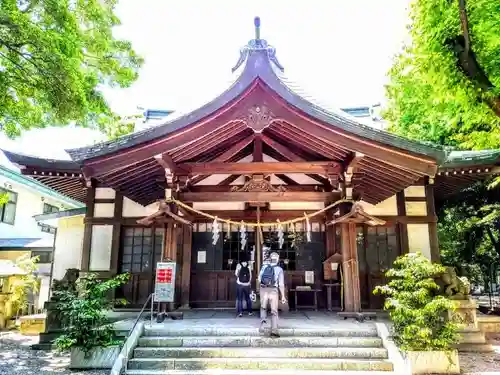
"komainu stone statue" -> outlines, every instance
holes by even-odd
[[[441,285],[443,285],[443,289],[444,295],[451,299],[460,300],[465,300],[470,298],[470,292],[471,288],[469,280],[465,277],[458,277],[454,267],[446,267],[445,272],[440,276]]]

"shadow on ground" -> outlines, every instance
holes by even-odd
[[[5,333],[0,333],[0,375],[47,375],[52,374],[65,375],[69,374],[76,375],[101,375],[108,374],[110,370],[104,371],[72,371],[67,368],[69,361],[68,355],[62,355],[47,351],[37,351],[31,350],[30,346],[38,341],[38,337],[25,337],[16,332],[7,332]]]

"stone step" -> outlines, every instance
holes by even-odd
[[[224,336],[228,337],[235,336],[260,336],[271,333],[266,329],[263,331],[256,327],[204,327],[168,326],[158,327],[145,327],[144,336],[159,336],[182,337],[205,336]],[[335,328],[326,328],[322,327],[308,328],[283,328],[278,331],[282,337],[300,336],[301,337],[378,337],[375,325],[365,323],[358,326],[345,328],[341,327]]]
[[[341,370],[337,371],[335,370],[331,371],[313,370],[303,370],[299,369],[295,370],[291,369],[279,370],[226,370],[223,369],[215,372],[212,368],[207,370],[197,370],[193,371],[177,370],[130,370],[126,371],[126,375],[325,375],[326,373],[331,374],[345,374],[346,372]],[[390,373],[386,371],[353,371],[349,370],[348,375],[386,375]]]
[[[365,347],[377,348],[382,347],[382,340],[378,337],[286,337],[274,338],[258,336],[238,336],[226,337],[222,336],[162,337],[146,336],[148,337],[141,337],[138,342],[138,347]]]
[[[136,348],[134,351],[134,358],[233,358],[322,358],[375,359],[387,359],[387,350],[383,348],[307,348],[303,347],[299,348],[232,348],[200,348]]]
[[[213,369],[218,370],[226,369],[231,370],[241,369],[250,370],[274,370],[278,369],[289,370],[297,370],[364,371],[393,371],[393,367],[392,363],[386,360],[341,359],[319,359],[315,358],[311,359],[281,358],[195,358],[173,359],[157,358],[134,358],[128,362],[128,369],[133,370],[186,370],[184,371]]]

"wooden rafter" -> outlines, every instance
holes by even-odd
[[[218,183],[218,185],[224,186],[225,185],[229,185],[241,176],[239,175],[231,175],[226,178]]]
[[[281,155],[286,159],[293,162],[301,162],[305,160],[299,156],[292,151],[288,148],[280,143],[270,138],[265,135],[262,135],[262,141]]]
[[[209,133],[203,138],[180,150],[173,155],[174,160],[178,162],[188,160],[200,155],[219,145],[222,141],[236,137],[247,129],[245,125],[238,121],[238,122],[231,123],[227,127],[222,129],[219,133]]]
[[[298,183],[294,180],[288,176],[284,174],[276,174],[276,178],[277,177],[281,180],[286,184],[291,186],[298,185]]]

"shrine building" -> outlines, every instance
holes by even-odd
[[[241,49],[239,59],[233,69],[234,83],[221,94],[205,105],[185,115],[170,115],[164,124],[142,130],[107,142],[68,151],[71,161],[41,159],[5,151],[6,156],[26,174],[57,191],[85,204],[87,208],[42,215],[38,219],[57,228],[54,262],[54,278],[61,278],[68,268],[97,272],[104,278],[126,271],[131,274],[130,282],[118,292],[129,301],[128,308],[140,308],[154,290],[156,262],[167,260],[177,262],[175,308],[213,308],[234,307],[236,294],[235,267],[243,257],[251,260],[254,280],[268,249],[279,252],[289,293],[308,288],[315,293],[299,293],[297,305],[293,296],[289,294],[290,308],[307,305],[313,308],[352,311],[380,309],[383,301],[371,291],[384,281],[384,272],[400,254],[419,251],[433,261],[439,261],[435,204],[476,181],[500,173],[500,151],[446,152],[440,148],[410,140],[358,123],[355,118],[339,110],[323,107],[286,79],[275,48],[260,38],[260,24],[256,18],[255,38]]]

